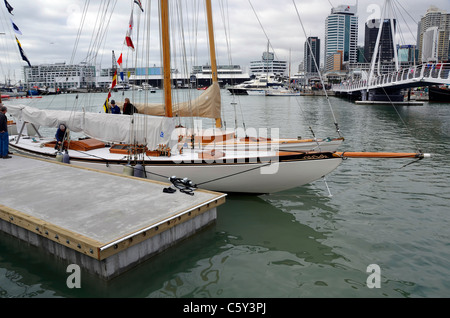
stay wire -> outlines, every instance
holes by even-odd
[[[317,61],[312,50],[311,43],[307,40],[306,40],[309,49],[314,61],[316,68],[317,69],[319,73],[319,77],[321,81],[321,84],[325,94],[327,102],[331,111],[336,129],[336,131],[340,137],[342,137],[340,129],[334,112],[327,92],[326,91],[324,83],[322,73],[321,75],[320,69],[317,63]],[[307,39],[307,34],[304,27],[303,23],[298,10],[295,0],[292,0],[293,3],[300,23],[304,34]]]

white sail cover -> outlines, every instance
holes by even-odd
[[[177,140],[177,136],[172,137],[172,133],[175,129],[176,122],[175,118],[171,118],[136,114],[132,116],[103,113],[91,113],[57,110],[43,110],[28,106],[22,105],[8,105],[8,112],[14,117],[19,120],[41,126],[50,127],[57,127],[61,124],[65,124],[71,132],[81,132],[90,137],[98,139],[105,142],[116,142],[133,143],[146,145],[150,149],[156,149],[159,144],[169,144],[171,147]]]

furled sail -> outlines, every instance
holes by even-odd
[[[43,110],[28,106],[22,105],[8,105],[8,111],[11,115],[19,120],[41,126],[50,127],[57,127],[61,124],[65,124],[70,131],[83,133],[87,136],[98,139],[105,142],[118,142],[144,144],[150,149],[156,149],[159,144],[169,144],[170,146],[177,142],[177,136],[172,137],[172,132],[174,132],[176,123],[174,118],[161,117],[136,114],[132,116],[126,115],[118,115],[106,113],[91,113],[56,110]]]
[[[172,107],[174,117],[188,117],[219,118],[221,117],[221,107],[220,88],[218,83],[213,83],[209,88],[204,91],[201,95],[194,100],[175,104]],[[165,116],[165,109],[164,104],[150,103],[132,103],[138,110],[140,114],[144,114],[156,116]],[[117,104],[123,111],[123,102],[118,102]]]

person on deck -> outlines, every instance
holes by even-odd
[[[123,114],[132,115],[135,113],[138,113],[138,111],[134,105],[130,103],[130,102],[129,98],[125,98],[125,102],[123,106]]]
[[[61,149],[61,145],[63,145],[64,139],[68,136],[68,132],[66,127],[64,124],[60,124],[60,125],[55,135],[56,140],[55,149]]]
[[[6,118],[7,107],[0,104],[0,157],[4,159],[8,159],[13,157],[9,156],[10,153],[9,150],[9,137],[7,123],[7,116]]]
[[[111,100],[111,113],[114,114],[121,114],[120,108],[116,105],[115,100]]]

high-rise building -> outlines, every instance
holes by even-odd
[[[383,23],[381,35],[379,45],[379,52],[377,52],[377,57],[376,64],[379,61],[386,64],[392,64],[394,57],[394,51],[393,38],[391,28],[391,19],[385,19]],[[380,28],[380,19],[373,19],[366,22],[365,27],[365,34],[364,57],[366,63],[371,63],[373,56],[378,35]],[[393,22],[394,26],[394,33],[395,35],[396,23],[395,18]]]
[[[304,49],[304,67],[305,73],[310,74],[315,74],[319,72],[318,68],[316,67],[320,65],[320,39],[317,37],[308,37],[307,41],[305,42]]]
[[[328,56],[333,55],[340,51],[342,52],[343,63],[356,63],[358,60],[358,52],[357,48],[358,36],[358,17],[356,16],[357,10],[357,6],[342,5],[332,9],[330,15],[326,18],[325,33],[325,70],[330,70],[332,66],[327,63],[328,59]]]
[[[450,14],[443,10],[441,10],[434,6],[430,6],[425,15],[421,19],[418,29],[418,41],[417,45],[419,49],[419,58],[422,62],[435,61],[447,61],[449,57],[450,20]]]

